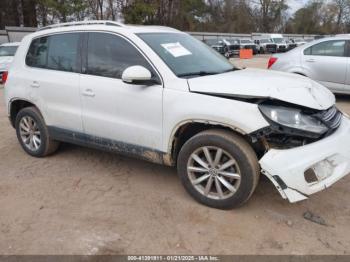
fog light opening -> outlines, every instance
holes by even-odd
[[[313,183],[318,182],[318,178],[313,168],[311,168],[307,169],[304,173],[304,177],[306,182],[310,184],[311,183]]]

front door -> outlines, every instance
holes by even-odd
[[[123,72],[128,66],[140,65],[145,67],[151,71],[154,77],[159,79],[158,75],[146,59],[131,42],[121,36],[110,33],[104,33],[92,32],[87,34],[85,48],[86,52],[85,59],[83,63],[83,73],[80,79],[80,86],[82,102],[83,120],[84,131],[91,142],[112,145],[116,147],[125,147],[118,149],[128,151],[133,150],[138,147],[154,149],[160,149],[162,144],[162,102],[163,88],[161,84],[155,84],[150,86],[129,84],[122,82],[121,77]]]

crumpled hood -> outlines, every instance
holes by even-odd
[[[0,69],[8,69],[9,66],[12,62],[14,57],[12,56],[0,56]]]
[[[244,69],[217,75],[212,75],[188,79],[190,92],[194,92],[217,95],[224,96],[228,96],[244,98],[269,98],[294,104],[319,110],[324,110],[329,108],[335,104],[335,97],[329,90],[311,79],[295,74],[286,73],[275,71],[271,71],[259,69]]]

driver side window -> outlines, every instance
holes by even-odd
[[[152,73],[152,77],[156,75],[153,69],[147,61],[133,45],[123,38],[112,34],[104,33],[97,33],[91,32],[88,37],[87,56],[87,64],[86,73],[92,75],[121,79],[122,74],[125,69],[131,66],[139,65],[148,69]]]

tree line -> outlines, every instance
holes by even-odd
[[[45,26],[54,23],[76,21],[91,19],[121,20],[129,24],[163,25],[173,27],[185,31],[226,32],[236,33],[269,32],[313,34],[333,34],[350,32],[350,0],[311,0],[293,14],[287,0],[0,0],[0,30],[7,26],[26,26],[30,27]]]

